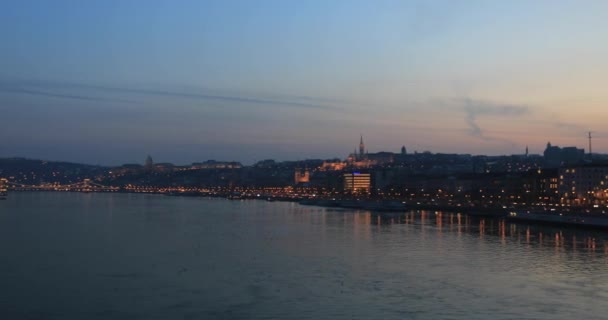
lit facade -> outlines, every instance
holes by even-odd
[[[6,196],[8,185],[8,180],[3,178],[0,178],[0,197],[2,197]]]
[[[321,171],[340,171],[344,170],[347,164],[346,162],[323,162],[323,163],[318,169]]]
[[[577,204],[605,203],[608,197],[608,166],[581,166],[577,167],[568,167],[559,169],[559,190],[562,197],[565,202]]]
[[[301,168],[296,168],[294,176],[295,183],[296,185],[301,184],[305,184],[310,182],[310,173],[307,169],[303,170],[299,169]]]
[[[241,163],[237,162],[227,162],[211,160],[210,160],[200,163],[192,163],[191,167],[189,168],[195,170],[204,169],[237,169],[242,168],[242,167]]]
[[[371,187],[371,174],[369,173],[351,172],[353,173],[346,173],[343,175],[344,181],[344,190],[355,193],[369,192]]]

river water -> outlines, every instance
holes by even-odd
[[[530,225],[433,212],[413,212],[386,214],[298,205],[294,203],[175,197],[157,195],[52,193],[11,193],[7,201],[0,201],[0,319],[607,319],[608,310],[608,235],[602,232]]]

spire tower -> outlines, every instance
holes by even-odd
[[[588,132],[589,148],[589,158],[591,162],[593,158],[592,157],[592,132],[590,131]]]
[[[359,151],[359,155],[362,159],[364,157],[365,153],[365,146],[363,141],[362,134],[360,138]]]

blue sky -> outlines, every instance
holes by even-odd
[[[586,146],[585,133],[595,131],[594,151],[608,152],[608,135],[602,131],[608,115],[606,83],[608,47],[608,2],[602,1],[125,1],[3,1],[0,5],[0,110],[2,117],[0,157],[15,156],[105,164],[140,162],[150,153],[156,161],[187,163],[212,159],[251,162],[268,158],[283,160],[344,157],[355,148],[362,133],[370,151],[398,151],[403,144],[408,150],[484,154],[521,154],[528,144],[532,152],[541,153],[547,141],[560,145]]]

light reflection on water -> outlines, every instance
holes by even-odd
[[[356,224],[384,225],[407,224],[434,225],[439,236],[445,232],[456,232],[459,237],[463,232],[471,234],[476,232],[481,240],[488,236],[500,238],[501,244],[505,245],[507,241],[514,242],[519,244],[536,245],[540,247],[552,247],[574,251],[580,250],[608,255],[608,233],[598,230],[568,227],[550,226],[535,224],[509,222],[498,218],[478,217],[457,213],[421,210],[402,213],[389,213],[357,212],[361,217],[355,219]]]
[[[303,206],[293,203],[168,197],[149,195],[103,194],[16,193],[0,204],[0,254],[0,318],[86,319],[320,319],[603,319],[608,309],[602,302],[608,297],[607,234],[599,231],[509,223],[502,220],[428,211],[396,213],[380,213]]]

